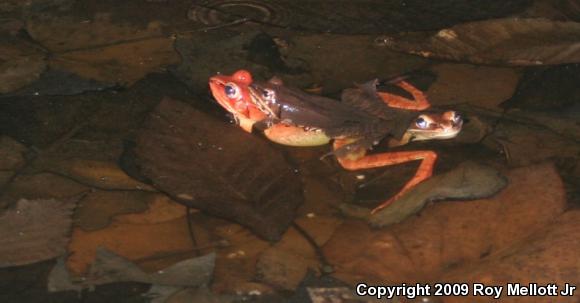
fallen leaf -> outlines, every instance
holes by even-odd
[[[37,80],[42,72],[46,69],[47,63],[44,54],[37,49],[32,47],[24,41],[10,37],[0,37],[4,41],[0,45],[0,94],[4,94],[21,88]]]
[[[555,158],[574,158],[578,156],[580,152],[580,147],[576,142],[574,137],[578,136],[577,132],[568,138],[567,134],[572,130],[579,128],[574,121],[570,119],[551,117],[547,122],[544,118],[542,122],[546,123],[552,127],[547,127],[536,122],[532,119],[528,119],[523,113],[517,113],[514,115],[505,115],[509,118],[516,119],[516,121],[510,121],[510,119],[503,119],[496,124],[492,133],[487,136],[483,142],[486,145],[500,150],[506,155],[506,159],[509,165],[514,166],[522,166],[540,162]],[[541,119],[543,114],[533,115],[535,119]],[[559,124],[550,123],[555,120]]]
[[[579,285],[580,281],[579,275],[580,269],[577,252],[580,248],[580,239],[577,235],[580,231],[580,211],[574,210],[562,215],[545,227],[534,232],[527,237],[514,241],[510,247],[481,262],[462,268],[452,269],[443,276],[440,281],[461,281],[465,283],[483,283],[487,285],[498,285],[505,286],[509,283],[519,283],[526,286],[530,283],[536,283],[540,285],[557,284],[559,293],[565,288],[565,284]],[[573,296],[544,297],[540,296],[534,298],[533,302],[571,302],[576,301],[580,298],[580,294],[576,291]],[[462,298],[449,297],[445,302],[489,302],[489,297],[480,297],[471,296]],[[526,296],[505,296],[507,291],[504,286],[504,291],[501,302],[530,302],[530,298]]]
[[[82,229],[86,231],[98,230],[103,228],[110,224],[112,218],[116,215],[127,213],[135,213],[147,210],[147,203],[155,194],[137,191],[105,191],[97,190],[88,194],[81,202],[75,214],[76,224]],[[182,215],[185,213],[182,210]]]
[[[551,65],[580,62],[580,23],[574,22],[566,22],[543,19],[525,18],[504,18],[464,23],[432,33],[419,32],[415,33],[394,35],[385,38],[385,45],[391,49],[418,55],[429,58],[435,58],[459,61],[465,61],[473,63],[516,66]]]
[[[20,197],[28,199],[40,199],[45,198],[62,199],[88,191],[89,188],[67,178],[49,173],[41,173],[33,175],[23,174],[16,177],[10,185],[5,195],[16,198]]]
[[[370,33],[399,32],[413,30],[425,30],[440,28],[461,22],[485,19],[511,14],[517,12],[528,5],[528,2],[519,0],[506,3],[487,2],[483,3],[464,0],[457,0],[446,2],[441,2],[426,9],[427,1],[409,1],[405,3],[375,0],[364,0],[353,2],[347,2],[333,3],[325,1],[312,2],[297,9],[294,2],[284,1],[255,1],[249,2],[213,0],[205,2],[201,5],[192,5],[187,17],[198,23],[215,26],[223,25],[243,17],[280,28],[290,29],[303,32],[333,33],[351,37],[355,34]]]
[[[178,202],[207,212],[216,216],[233,220],[249,228],[258,235],[269,240],[278,240],[294,218],[295,210],[303,201],[300,177],[286,161],[281,153],[263,140],[196,110],[186,104],[165,98],[160,104],[145,124],[137,139],[136,155],[142,174],[152,181],[155,187],[168,194]]]
[[[56,264],[51,273],[48,280],[49,290],[53,291],[76,290],[80,287],[83,288],[118,282],[137,282],[158,285],[189,287],[194,287],[208,284],[212,278],[216,255],[213,253],[191,259],[183,260],[168,267],[152,273],[147,273],[130,261],[99,246],[96,253],[96,259],[89,272],[80,282],[70,281],[70,275],[66,274],[66,268],[62,262]]]
[[[99,188],[110,189],[142,190],[155,191],[150,185],[137,181],[126,174],[116,163],[108,161],[90,160],[76,158],[78,159],[69,159],[58,161],[53,169],[58,172]]]
[[[125,21],[113,20],[110,13],[94,13],[90,16],[71,15],[59,16],[48,13],[31,15],[26,24],[26,30],[33,39],[52,51],[59,52],[88,48],[96,48],[103,45],[110,45],[132,39],[146,38],[155,35],[161,34],[161,29],[160,24],[152,22],[147,26],[138,26]]]
[[[471,162],[464,162],[455,169],[447,173],[435,176],[418,185],[391,205],[370,216],[369,221],[373,226],[381,227],[399,222],[421,210],[427,202],[446,199],[479,199],[492,196],[504,188],[507,184],[507,180],[496,170],[488,166],[481,165]]]
[[[308,268],[308,263],[304,257],[278,248],[271,248],[262,253],[257,263],[257,273],[260,281],[268,284],[280,289],[289,290],[294,290],[300,283],[306,275]]]
[[[435,106],[450,105],[461,103],[466,103],[487,108],[498,109],[498,105],[513,96],[520,77],[517,71],[511,68],[506,68],[483,66],[479,66],[464,64],[452,64],[446,63],[437,65],[432,68],[433,72],[437,74],[437,80],[431,85],[426,93],[429,98],[430,103]]]
[[[526,68],[518,85],[515,94],[508,100],[501,104],[503,108],[515,108],[539,112],[543,112],[553,110],[564,110],[569,107],[580,103],[576,97],[580,94],[580,89],[577,84],[580,80],[580,64],[569,64],[540,68]]]
[[[61,201],[52,199],[48,200],[31,200],[21,199],[16,204],[15,208],[7,210],[0,216],[0,267],[23,265],[50,259],[63,255],[66,251],[67,244],[69,240],[69,233],[72,226],[72,213],[76,204],[76,200]]]
[[[120,22],[112,19],[109,13],[96,13],[88,18],[76,16],[57,16],[49,14],[36,14],[27,20],[27,31],[33,39],[49,50],[52,54],[49,64],[52,68],[71,72],[86,79],[90,79],[106,83],[131,84],[148,74],[163,68],[178,61],[177,53],[173,50],[173,39],[162,33],[161,24],[153,20],[144,26],[139,26],[126,22]]]
[[[185,208],[184,206],[173,201],[165,195],[156,193],[154,194],[150,194],[148,209],[144,212],[136,214],[132,214],[118,215],[113,219],[117,222],[135,224],[153,224],[165,222],[185,216]]]
[[[13,139],[7,136],[0,136],[0,170],[4,171],[7,170],[14,170],[23,164],[25,160],[24,155],[27,150],[25,146]]]
[[[161,71],[169,65],[178,63],[178,57],[173,48],[173,39],[164,37],[159,38],[149,39],[141,41],[133,41],[99,48],[78,50],[61,55],[50,62],[51,67],[69,71],[87,79],[91,79],[106,83],[114,83],[127,86],[131,85],[140,79],[153,72]]]
[[[504,190],[492,198],[466,202],[457,201],[436,203],[424,209],[420,215],[382,229],[374,230],[362,221],[346,221],[323,248],[330,263],[334,265],[336,270],[335,276],[354,285],[358,281],[376,282],[381,284],[426,281],[436,281],[447,271],[477,263],[504,251],[541,231],[565,210],[565,195],[562,182],[553,166],[549,164],[542,164],[513,170],[506,174],[510,182]],[[543,261],[558,264],[557,258]]]
[[[87,79],[70,72],[60,70],[50,69],[45,71],[33,82],[15,91],[11,91],[7,96],[52,96],[75,95],[87,92],[93,92],[102,91],[106,89],[115,87],[117,84],[100,82],[91,79]]]
[[[98,247],[104,247],[123,257],[133,261],[145,260],[154,257],[171,255],[177,253],[189,252],[193,255],[193,249],[187,229],[187,225],[184,217],[157,224],[133,224],[114,222],[105,228],[100,230],[87,232],[79,228],[74,229],[68,249],[71,254],[67,261],[67,266],[73,275],[79,276],[83,275],[94,261]]]
[[[214,292],[221,293],[236,293],[245,290],[249,281],[254,281],[256,277],[256,264],[261,253],[270,247],[269,243],[259,238],[248,230],[237,224],[229,223],[215,229],[214,231],[216,235],[228,241],[231,244],[225,249],[218,251],[218,255],[213,283],[211,288]]]

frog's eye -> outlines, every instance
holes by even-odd
[[[416,126],[421,129],[425,129],[429,126],[429,122],[424,118],[422,117],[418,117],[415,121]]]
[[[273,90],[268,89],[264,89],[262,93],[264,99],[269,100],[273,100],[275,96],[275,94]]]
[[[455,112],[453,112],[454,114],[453,113],[453,117],[452,119],[455,124],[457,124],[461,122],[462,121],[462,117],[459,113]]]
[[[239,91],[238,86],[232,83],[229,83],[224,86],[224,91],[227,97],[231,99],[235,99],[239,97]]]

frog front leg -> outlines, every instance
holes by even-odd
[[[408,151],[390,152],[378,154],[366,155],[366,151],[360,150],[341,157],[336,157],[342,167],[348,170],[355,170],[382,167],[384,166],[400,164],[413,161],[422,161],[416,173],[395,196],[382,203],[371,211],[371,215],[375,213],[394,202],[418,184],[431,177],[437,157],[436,153],[432,151]],[[345,139],[338,139],[334,141],[333,148],[336,150],[345,145],[351,143],[351,140]]]
[[[430,103],[429,103],[425,94],[420,90],[415,87],[409,83],[405,81],[401,81],[395,84],[409,93],[413,96],[414,100],[413,100],[400,96],[384,92],[377,92],[377,94],[389,107],[417,111],[424,110],[430,107]]]

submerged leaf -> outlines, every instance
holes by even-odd
[[[200,209],[217,216],[233,220],[252,229],[258,235],[269,240],[277,240],[293,220],[296,208],[302,203],[303,199],[300,179],[282,155],[261,139],[200,112],[181,102],[165,98],[150,117],[137,139],[137,161],[144,175],[152,181],[156,187],[165,192],[181,203]]]
[[[69,239],[69,234],[72,223],[72,213],[77,201],[39,200],[30,200],[22,199],[17,202],[16,208],[5,211],[0,217],[0,267],[23,265],[50,259],[63,255],[66,251],[66,246]]]
[[[420,184],[407,194],[402,197],[393,204],[370,217],[370,221],[372,225],[381,227],[402,221],[411,215],[421,210],[427,202],[435,200],[452,199],[479,199],[488,197],[494,195],[507,185],[507,180],[496,170],[490,167],[480,165],[470,162],[465,162],[451,172],[436,176]]]
[[[530,282],[540,285],[554,284],[558,286],[558,293],[566,289],[566,284],[577,285],[580,266],[577,253],[580,248],[580,239],[577,235],[580,231],[580,211],[572,210],[559,216],[550,224],[537,231],[522,241],[514,241],[512,246],[507,249],[489,257],[470,267],[468,271],[460,267],[449,270],[439,281],[462,281],[466,283],[474,283],[483,282],[488,285],[507,285],[511,283],[521,283],[527,287]],[[502,298],[501,302],[571,302],[578,300],[579,294],[575,292],[568,296],[560,294],[560,300],[547,296],[538,296],[530,301],[527,297],[509,296]],[[460,300],[453,298],[445,302],[489,302],[489,298],[472,296],[468,298],[464,297]]]
[[[216,255],[213,253],[198,257],[181,261],[161,270],[151,273],[147,273],[134,263],[102,247],[97,250],[96,259],[87,277],[79,281],[72,281],[69,273],[64,262],[60,259],[51,272],[48,281],[48,290],[54,292],[68,290],[79,290],[83,288],[105,284],[119,282],[134,282],[149,283],[155,285],[177,286],[188,287],[196,287],[207,284],[213,276]]]
[[[540,19],[507,18],[466,23],[441,30],[436,33],[415,33],[395,36],[383,37],[384,45],[394,50],[416,54],[421,56],[484,64],[492,64],[516,66],[539,65],[550,65],[580,62],[580,23],[574,22],[563,22]]]
[[[10,37],[0,36],[0,66],[0,94],[7,93],[21,88],[35,81],[46,68],[46,60],[43,53],[33,48],[30,48],[26,42],[21,40]]]
[[[435,203],[422,211],[420,216],[414,216],[400,223],[373,231],[366,223],[358,221],[346,221],[323,248],[330,263],[337,264],[335,276],[353,284],[363,280],[370,282],[393,283],[420,281],[439,281],[448,272],[453,272],[455,278],[450,281],[476,281],[492,285],[502,285],[503,278],[513,277],[510,282],[529,283],[530,279],[544,274],[542,268],[527,266],[532,264],[545,265],[571,278],[577,276],[577,270],[570,266],[574,261],[577,266],[577,259],[569,259],[570,255],[578,251],[579,243],[576,232],[560,226],[559,218],[566,208],[566,197],[562,181],[553,165],[544,164],[515,169],[507,173],[510,183],[504,190],[492,198],[466,202],[451,201]],[[487,268],[487,261],[497,257],[501,264],[502,258],[510,258],[521,274],[512,274],[514,268],[494,271],[496,275],[480,279],[465,280],[473,266],[481,266],[482,270]],[[551,239],[541,231],[549,226],[567,235],[568,240],[547,241],[543,248],[545,252],[539,250],[532,254],[528,251],[518,249],[526,247],[534,251],[536,247],[531,240],[543,238]],[[564,259],[564,250],[568,259]]]

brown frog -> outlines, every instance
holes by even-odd
[[[373,213],[389,205],[415,186],[431,176],[437,156],[435,152],[427,150],[390,152],[377,154],[367,154],[367,151],[385,137],[391,137],[391,146],[404,145],[411,141],[455,138],[461,129],[463,121],[460,115],[454,111],[439,113],[422,112],[431,106],[422,92],[406,81],[400,81],[395,84],[412,95],[414,100],[393,94],[377,91],[377,81],[372,81],[353,89],[346,89],[342,95],[342,102],[321,96],[309,94],[301,90],[285,86],[280,79],[274,78],[265,82],[255,82],[248,71],[240,70],[231,75],[217,75],[210,78],[209,84],[213,96],[222,107],[232,114],[245,131],[252,132],[253,128],[261,129],[269,140],[280,144],[292,146],[314,146],[332,143],[333,153],[342,167],[348,170],[355,170],[379,167],[414,161],[422,161],[413,178],[407,182],[400,192],[374,209]]]

